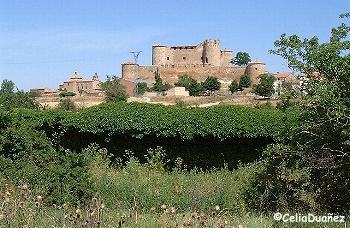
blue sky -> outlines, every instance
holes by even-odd
[[[139,64],[151,65],[151,48],[152,44],[160,43],[168,45],[191,45],[196,44],[207,38],[220,38],[223,48],[231,48],[234,52],[247,51],[253,59],[258,59],[266,62],[270,72],[287,71],[286,61],[277,56],[268,54],[268,50],[273,48],[273,41],[279,38],[282,33],[297,34],[303,37],[310,37],[316,35],[325,42],[329,35],[330,29],[340,23],[338,14],[350,11],[350,0],[314,0],[310,1],[302,0],[247,0],[243,1],[223,0],[211,1],[205,0],[54,0],[0,0],[0,80],[7,79],[13,80],[19,88],[27,90],[34,87],[50,87],[55,88],[76,70],[85,77],[89,77],[97,72],[103,80],[106,74],[119,76],[121,72],[121,63],[132,59],[131,50],[143,50],[139,58]]]

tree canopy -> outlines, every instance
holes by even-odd
[[[250,86],[251,84],[251,80],[249,75],[243,75],[240,77],[239,86],[241,88],[246,88]]]
[[[274,86],[274,82],[276,79],[273,75],[265,73],[259,76],[260,80],[259,84],[253,86],[253,92],[258,95],[260,96],[267,97],[271,97],[272,95],[275,91]]]
[[[111,79],[107,74],[107,78],[106,81],[101,84],[102,91],[103,90],[104,90],[106,94],[107,100],[108,101],[112,102],[125,101],[127,100],[128,96],[126,92],[125,87],[121,84],[119,79],[118,79],[114,76],[113,75]]]
[[[328,42],[320,43],[318,37],[306,38],[302,39],[297,35],[288,36],[284,34],[274,43],[276,49],[269,51],[286,59],[290,68],[307,75],[314,72],[320,73],[319,77],[308,80],[304,91],[299,98],[300,102],[298,107],[301,111],[300,119],[301,124],[291,135],[279,144],[269,148],[265,153],[265,173],[260,176],[264,194],[265,200],[270,206],[282,198],[285,204],[295,205],[295,202],[304,202],[298,205],[316,208],[324,211],[341,212],[348,212],[350,208],[350,174],[349,170],[350,164],[350,82],[350,42],[348,38],[350,30],[350,24],[341,23],[338,27],[332,28],[330,37]],[[350,14],[341,14],[341,18],[347,19]]]
[[[250,55],[246,52],[238,52],[234,58],[231,62],[232,63],[239,66],[247,65],[251,60]]]
[[[218,91],[220,89],[221,85],[221,84],[218,79],[218,78],[212,76],[208,76],[204,82],[203,81],[202,85],[204,89],[204,90],[211,91]]]

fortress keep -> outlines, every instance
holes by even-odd
[[[134,80],[138,79],[143,80],[154,80],[154,73],[158,67],[163,82],[174,84],[177,80],[179,76],[186,74],[201,82],[205,80],[208,76],[215,76],[224,84],[229,84],[233,79],[238,81],[241,75],[246,74],[250,76],[253,84],[258,82],[257,76],[266,72],[266,66],[263,62],[257,61],[248,63],[247,66],[236,66],[232,65],[231,61],[233,57],[233,51],[226,49],[221,49],[220,42],[219,40],[214,40],[208,39],[197,45],[191,46],[167,46],[158,44],[152,46],[152,66],[141,66],[132,62],[127,62],[122,65],[122,78],[129,80]]]

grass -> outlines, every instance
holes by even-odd
[[[7,184],[2,180],[0,196],[0,227],[143,227],[263,227],[344,227],[345,223],[285,223],[274,221],[273,214],[265,214],[251,211],[246,202],[245,197],[255,198],[254,194],[246,196],[247,189],[251,189],[250,182],[253,170],[248,167],[241,167],[234,171],[225,169],[207,171],[195,170],[188,171],[182,167],[181,159],[177,160],[177,166],[172,170],[165,170],[164,165],[167,161],[161,148],[149,150],[148,163],[142,164],[130,155],[127,164],[114,166],[109,163],[104,150],[92,151],[97,154],[90,168],[95,189],[99,192],[86,205],[78,206],[69,203],[61,205],[47,205],[44,198],[33,193],[28,185],[14,186]]]

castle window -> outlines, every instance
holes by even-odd
[[[170,60],[170,57],[167,57],[167,60]]]
[[[255,68],[255,70],[258,70],[258,68]]]
[[[208,57],[206,57],[205,62],[208,63]]]
[[[183,60],[186,60],[186,57],[183,57]]]

